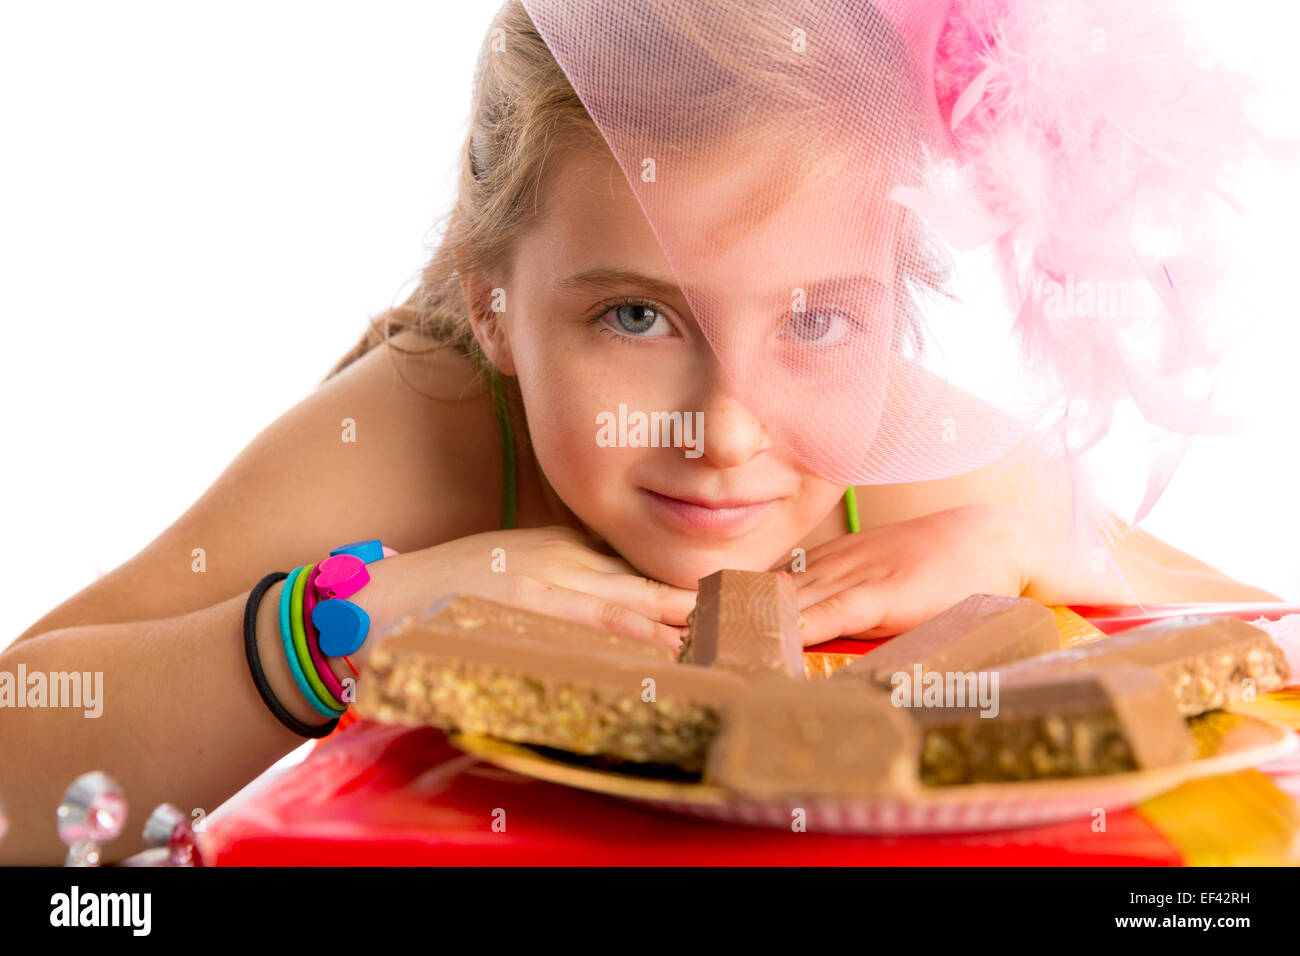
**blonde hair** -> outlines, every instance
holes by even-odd
[[[327,373],[326,381],[381,343],[407,354],[390,340],[402,330],[413,330],[432,341],[428,351],[449,347],[466,356],[482,372],[495,372],[474,337],[459,276],[486,269],[508,279],[514,244],[544,213],[542,200],[548,168],[570,147],[608,149],[604,139],[519,0],[506,0],[493,22],[479,54],[475,72],[469,131],[460,153],[457,194],[438,245],[423,268],[416,290],[401,304],[373,317],[360,341]],[[907,251],[897,282],[902,319],[899,331],[910,334],[917,349],[923,348],[913,291],[941,291],[950,265],[913,215],[905,210],[897,243]],[[904,42],[897,38],[891,50],[885,49],[886,65],[869,79],[886,85],[895,102],[910,89],[903,74]],[[653,20],[671,24],[688,15],[678,0],[644,0],[637,8],[639,28],[654,29]],[[755,21],[756,42],[767,42],[772,23]],[[878,16],[867,26],[878,39],[881,30],[892,32]],[[817,104],[804,103],[809,118],[816,117]],[[517,399],[517,385],[506,379],[511,394]]]
[[[449,346],[483,369],[488,364],[476,341],[469,322],[469,309],[460,284],[460,275],[482,269],[499,269],[507,276],[514,242],[532,225],[540,210],[541,187],[547,163],[565,146],[604,142],[519,0],[508,0],[498,12],[478,57],[474,81],[470,129],[460,152],[456,197],[438,245],[423,268],[416,288],[404,302],[372,318],[362,339],[327,373],[326,381],[381,343],[403,352],[389,340],[407,328],[430,338],[433,350]]]

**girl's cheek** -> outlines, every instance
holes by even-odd
[[[616,463],[614,459],[621,449],[601,446],[598,441],[598,412],[602,410],[598,403],[587,401],[555,401],[534,418],[530,415],[530,431],[534,448],[552,485],[563,494],[565,490],[587,497],[589,489],[600,487]],[[576,512],[582,504],[577,501],[566,501]]]

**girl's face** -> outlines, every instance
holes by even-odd
[[[543,474],[557,494],[589,530],[606,541],[645,576],[692,589],[700,578],[722,568],[765,570],[790,562],[791,552],[836,509],[844,488],[809,473],[736,396],[703,334],[634,195],[610,153],[572,151],[552,174],[543,218],[519,243],[509,280],[503,284],[504,308],[492,314],[499,331],[479,336],[489,356],[505,373],[517,376],[526,411],[531,442]],[[715,274],[751,282],[753,264],[736,263],[737,272],[717,261]],[[780,243],[789,260],[798,257],[790,242],[785,230]],[[650,442],[664,438],[694,447],[654,447]],[[666,434],[661,430],[666,413],[679,413]]]

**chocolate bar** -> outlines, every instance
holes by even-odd
[[[1284,655],[1266,632],[1234,617],[1183,616],[1155,622],[1093,643],[1061,650],[1016,664],[1002,671],[1004,681],[1044,673],[1127,666],[1147,668],[1161,676],[1174,693],[1181,713],[1189,717],[1241,700],[1250,680],[1255,694],[1281,689],[1288,681],[1291,673]]]
[[[908,708],[923,733],[919,773],[921,781],[930,786],[1098,775],[1169,766],[1195,758],[1197,746],[1168,686],[1159,676],[1139,668],[1119,668],[1052,674],[1019,682],[1003,680],[996,696],[997,714],[983,717],[978,706]]]
[[[836,677],[864,679],[889,688],[897,672],[912,674],[917,664],[923,671],[966,672],[986,670],[1026,658],[1057,650],[1061,643],[1054,613],[1046,607],[1030,599],[974,594],[927,621],[895,637],[842,670]]]
[[[371,652],[355,706],[361,717],[387,723],[421,724],[589,755],[599,754],[635,762],[669,764],[698,773],[718,725],[721,708],[742,688],[743,680],[735,674],[676,663],[664,648],[478,599],[456,597],[438,603],[423,621],[406,618],[386,634]]]
[[[851,682],[821,681],[793,681],[773,675],[760,675],[751,680],[725,712],[722,730],[714,742],[703,779],[733,793],[759,799],[852,799],[907,795],[918,788],[917,769],[921,738],[918,728],[903,709],[892,706],[888,694]]]
[[[682,662],[746,673],[770,672],[793,678],[803,678],[804,670],[798,608],[793,580],[787,575],[775,573],[723,570],[700,579],[696,606],[688,622],[689,632],[678,657]]]
[[[425,620],[455,627],[467,633],[481,629],[504,635],[512,633],[538,640],[556,643],[582,650],[614,652],[652,660],[674,661],[676,654],[668,647],[645,640],[612,633],[570,621],[536,613],[477,596],[456,594],[446,596],[434,602],[426,612]]]
[[[996,694],[964,707],[964,696],[939,694],[939,707],[882,690],[879,661],[866,680],[839,679],[870,661],[857,659],[830,680],[792,680],[786,650],[795,646],[788,623],[771,636],[744,629],[735,641],[730,626],[697,628],[692,658],[712,660],[714,667],[678,662],[672,650],[475,597],[454,596],[437,602],[421,622],[408,615],[373,648],[356,705],[360,717],[391,723],[423,724],[560,750],[585,759],[674,767],[747,797],[792,799],[906,797],[927,786],[1104,774],[1170,765],[1194,758],[1196,751],[1173,688],[1187,686],[1169,674],[1201,673],[1192,666],[1226,668],[1234,660],[1258,678],[1286,679],[1286,665],[1262,633],[1233,619],[1200,620],[1186,648],[1159,634],[1187,634],[1170,623],[1144,638],[1137,632],[988,671],[1001,655],[1023,653],[1037,622],[1014,600],[975,595],[976,612],[960,617],[974,628],[949,628],[949,641],[932,641],[911,657],[911,679],[967,680],[987,676]],[[745,582],[733,587],[720,575],[712,600],[721,614],[745,588],[782,600],[785,583]],[[1009,625],[997,640],[983,633],[990,619]],[[798,677],[804,677],[811,655],[800,655]],[[755,604],[739,603],[745,618],[773,619],[747,613]]]

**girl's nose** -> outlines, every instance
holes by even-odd
[[[772,445],[772,439],[759,420],[736,396],[727,382],[720,375],[715,377],[715,386],[710,390],[703,408],[702,453],[715,467],[728,468],[743,464]]]

